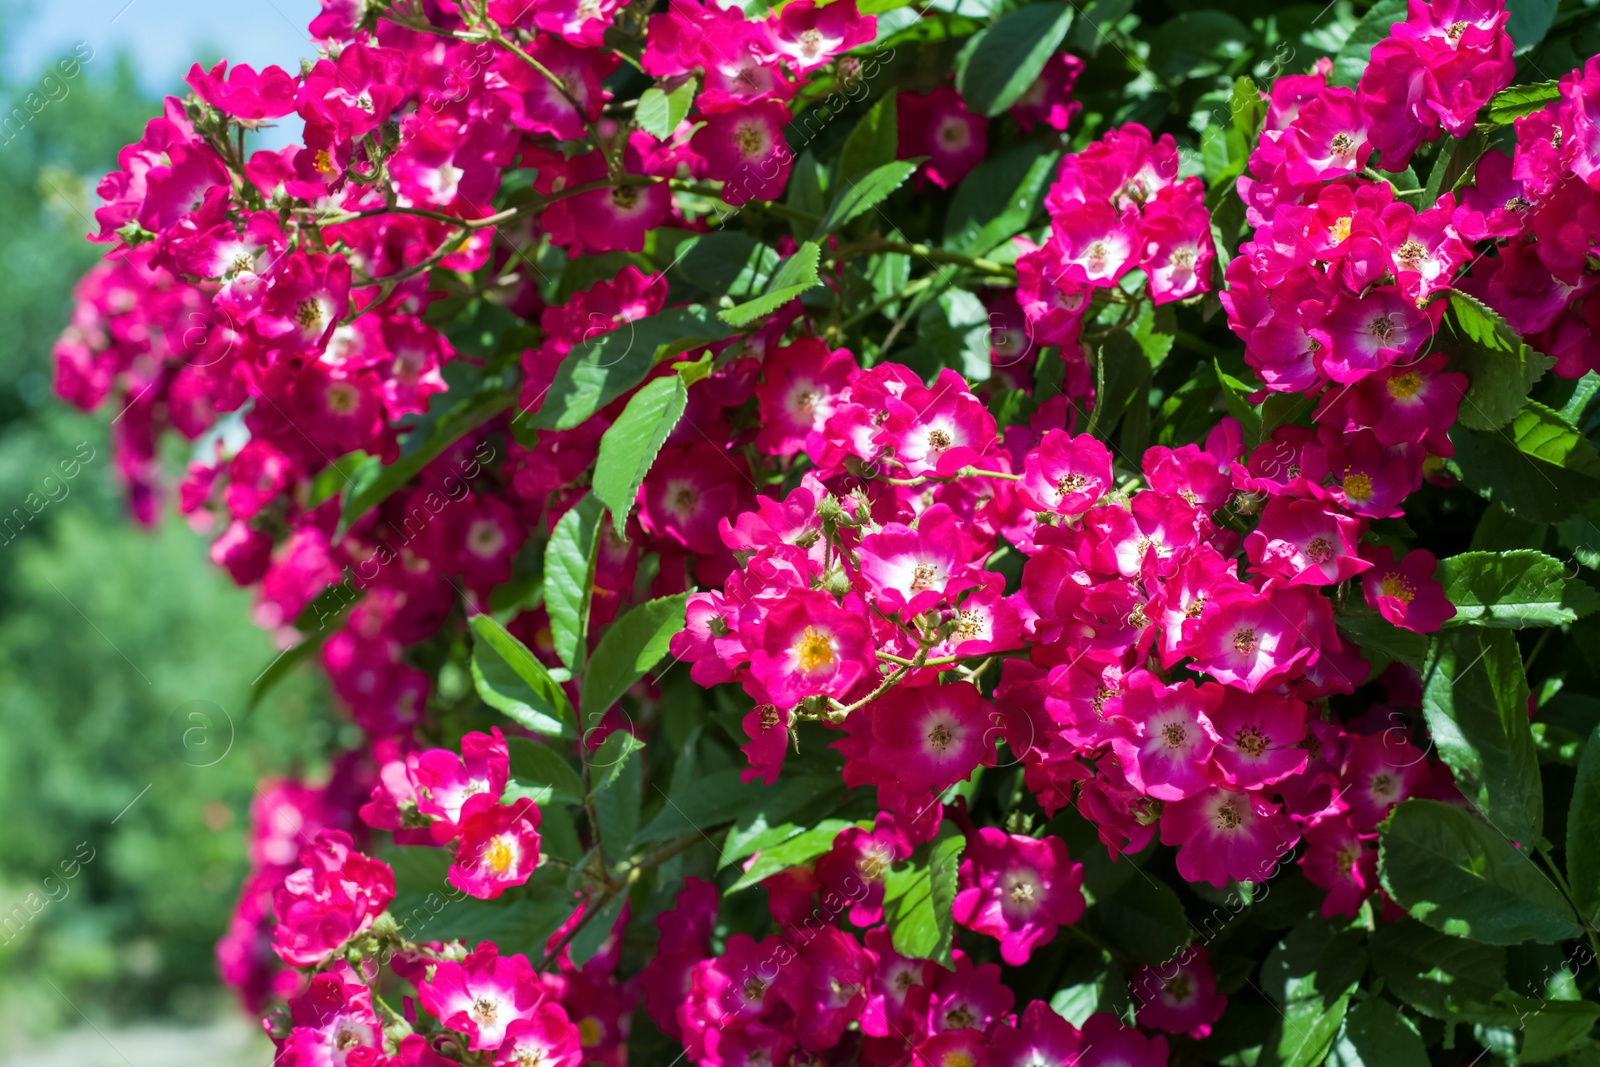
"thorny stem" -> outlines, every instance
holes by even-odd
[[[722,199],[722,188],[709,184],[678,179],[670,180],[672,190],[688,193],[714,201],[729,209],[729,215],[748,209],[764,212],[779,218],[815,225],[821,221],[820,217],[779,203],[753,200],[737,206],[727,204]]]
[[[481,13],[481,29],[489,39],[505,48],[521,59],[550,83],[582,119],[586,130],[595,147],[603,152],[609,176],[614,182],[621,173],[620,160],[601,137],[598,129],[588,117],[584,109],[559,77],[541,62],[505,35],[497,23],[487,15],[486,10]]]
[[[1015,268],[986,258],[970,256],[933,247],[925,244],[900,242],[877,237],[873,237],[841,247],[835,258],[841,260],[863,255],[887,252],[898,252],[921,257],[931,261],[961,266],[987,274],[1009,279],[1015,277]]]
[[[847,329],[896,302],[909,299],[935,283],[938,279],[931,274],[908,283],[897,292],[875,302],[845,319],[840,328]]]
[[[560,200],[620,185],[643,185],[655,180],[642,176],[623,175],[618,179],[602,179],[569,187],[550,194],[536,201],[506,209],[493,215],[474,220],[463,220],[440,216],[463,228],[462,232],[448,241],[435,253],[424,260],[392,275],[358,281],[357,285],[394,284],[431,269],[458,250],[466,237],[477,230],[492,227],[541,210]],[[322,220],[323,225],[389,213],[422,214],[419,210],[398,208],[370,209],[333,220]],[[439,213],[427,212],[423,217],[431,217]]]
[[[1554,880],[1573,910],[1597,959],[1600,959],[1600,941],[1595,930],[1578,905],[1569,882],[1553,859],[1548,846],[1541,842],[1535,845],[1536,850],[1549,870]]]
[[[829,716],[836,721],[841,721],[851,713],[878,698],[890,689],[915,666],[923,666],[927,664],[913,661],[910,665],[898,667],[886,677],[876,689],[865,697],[849,705],[840,705],[830,710]]]
[[[658,866],[698,843],[705,836],[698,829],[694,833],[684,834],[658,849],[642,857],[630,866],[625,877],[604,887],[585,904],[590,905],[581,919],[544,956],[537,969],[544,971],[610,901],[630,888],[647,869]]]
[[[968,477],[985,477],[1016,481],[1022,480],[1022,475],[1006,472],[984,470],[970,467],[965,467],[950,475],[925,475],[912,478],[897,478],[881,475],[878,480],[897,486],[916,486],[931,482],[949,482]]]
[[[373,1002],[393,1019],[398,1022],[406,1021],[405,1016],[398,1012],[383,1000],[376,987],[376,981],[369,986]]]

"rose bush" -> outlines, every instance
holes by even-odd
[[[102,183],[97,239],[108,246],[55,353],[57,392],[84,409],[113,404],[115,460],[141,522],[174,500],[282,643],[256,690],[316,657],[365,739],[312,780],[264,782],[255,811],[254,866],[217,959],[290,1065],[867,1064],[1282,1064],[1593,1060],[1600,835],[1596,594],[1581,572],[1600,563],[1600,415],[1600,57],[1600,19],[1578,6],[1472,0],[1167,12],[1144,2],[962,4],[792,0],[776,9],[559,0],[327,0],[311,28],[323,55],[299,71],[199,66]],[[251,150],[255,130],[288,123],[296,144]],[[181,479],[159,460],[170,438],[189,442]]]

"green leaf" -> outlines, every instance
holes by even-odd
[[[1414,798],[1399,804],[1380,828],[1379,876],[1386,891],[1416,919],[1446,933],[1496,945],[1561,941],[1583,934],[1571,909],[1556,886],[1535,867],[1529,855],[1514,848],[1497,830],[1457,807],[1436,801]]]
[[[687,401],[687,387],[681,375],[670,374],[646,384],[632,397],[615,423],[605,431],[600,443],[593,481],[593,492],[611,511],[615,533],[621,537],[641,486],[662,446],[683,414]]]
[[[1252,390],[1248,384],[1226,373],[1218,360],[1213,359],[1213,367],[1222,390],[1223,398],[1229,414],[1241,423],[1248,447],[1252,447],[1262,439],[1262,417],[1259,410],[1248,400]]]
[[[1151,41],[1148,62],[1151,73],[1160,80],[1170,84],[1207,79],[1223,74],[1245,57],[1253,37],[1251,31],[1233,15],[1220,11],[1203,9],[1182,11],[1161,21]]]
[[[1389,989],[1408,1005],[1429,1017],[1442,1020],[1459,1019],[1506,987],[1506,950],[1441,933],[1411,919],[1402,919],[1397,922],[1381,924],[1371,939],[1370,963]]]
[[[557,655],[569,669],[577,669],[587,650],[588,617],[592,594],[594,569],[603,505],[594,494],[588,494],[561,516],[552,533],[545,557],[545,602],[550,617],[552,640]]]
[[[1391,35],[1391,28],[1395,23],[1405,21],[1408,14],[1408,0],[1379,0],[1361,19],[1334,59],[1334,69],[1329,81],[1332,85],[1353,87],[1369,64],[1373,47]]]
[[[1468,625],[1498,628],[1517,628],[1556,625],[1576,620],[1600,607],[1600,594],[1579,578],[1566,574],[1567,564],[1534,549],[1499,552],[1467,552],[1442,560],[1436,575],[1458,613],[1444,624],[1448,627]]]
[[[429,463],[457,441],[512,405],[512,393],[498,388],[490,388],[464,398],[448,392],[437,394],[431,403],[429,412],[401,442],[399,458],[386,466],[378,456],[369,456],[355,468],[343,489],[340,517],[333,539],[339,540],[354,523],[409,481]]]
[[[507,952],[541,953],[546,939],[570,916],[576,901],[565,887],[565,874],[550,866],[536,870],[523,891],[514,899],[483,901],[468,897],[446,881],[453,854],[450,850],[419,846],[386,848],[378,856],[395,870],[396,895],[388,910],[404,938],[417,941],[461,941],[470,946],[481,940],[493,940]]]
[[[312,480],[305,506],[309,510],[340,494],[356,472],[370,457],[366,452],[358,450],[347,453],[335,460],[317,474]]]
[[[725,837],[717,865],[720,869],[746,857],[775,847],[827,820],[825,816],[838,808],[844,792],[842,782],[810,794],[797,794],[787,784],[786,777],[769,789],[758,808],[741,813]]]
[[[1450,138],[1442,149],[1431,170],[1420,202],[1436,203],[1440,195],[1454,191],[1471,177],[1476,164],[1487,148],[1487,141],[1484,134],[1475,126],[1462,138]],[[1416,188],[1406,184],[1403,188]]]
[[[1331,1050],[1327,1061],[1330,1067],[1430,1067],[1427,1049],[1415,1026],[1406,1019],[1392,1003],[1378,997],[1371,997],[1349,1011],[1345,1018],[1343,1027]]]
[[[729,894],[756,884],[771,875],[806,862],[817,856],[829,851],[835,838],[843,830],[857,824],[843,820],[826,820],[815,827],[795,835],[772,847],[759,851],[754,861],[724,893]]]
[[[1600,494],[1600,463],[1595,449],[1580,432],[1555,411],[1529,400],[1506,428],[1492,433],[1456,429],[1450,434],[1457,451],[1454,462],[1466,484],[1522,520],[1537,522],[1563,522]]]
[[[691,77],[675,88],[666,91],[659,86],[651,86],[641,94],[636,110],[636,120],[640,128],[661,140],[667,140],[687,116],[697,89],[695,80]]]
[[[523,737],[507,738],[511,783],[508,787],[506,800],[526,796],[541,805],[553,803],[581,803],[584,796],[582,781],[566,757],[545,745]]]
[[[991,374],[990,357],[991,322],[987,308],[975,294],[959,289],[950,289],[940,293],[937,299],[924,305],[916,320],[920,348],[935,355],[940,365],[958,365],[968,381],[987,381]]]
[[[982,256],[1025,230],[1041,210],[1045,193],[1054,178],[1060,156],[1058,152],[1044,152],[1038,143],[1029,142],[1015,146],[978,164],[956,189],[945,223],[943,246],[964,254]]]
[[[781,260],[774,248],[736,230],[721,230],[710,233],[694,235],[683,242],[668,270],[669,276],[673,281],[682,281],[703,290],[712,298],[728,295],[736,299],[744,299],[759,293]]]
[[[592,755],[590,761],[591,793],[597,795],[607,790],[623,774],[623,766],[637,752],[644,748],[645,744],[626,729],[618,729],[610,733]]]
[[[1082,15],[1074,23],[1067,40],[1067,51],[1093,58],[1098,54],[1101,45],[1107,38],[1107,31],[1113,29],[1132,9],[1134,0],[1091,0],[1087,4],[1079,2],[1078,7]]]
[[[1555,361],[1527,347],[1502,316],[1467,294],[1451,289],[1444,294],[1449,303],[1438,334],[1439,347],[1450,354],[1452,368],[1466,374],[1471,385],[1460,402],[1458,424],[1472,430],[1494,430],[1512,421],[1522,408],[1532,387]]]
[[[594,725],[620,697],[667,653],[671,638],[685,627],[687,593],[650,600],[633,608],[607,628],[583,672],[580,703],[585,724]]]
[[[699,780],[694,790],[682,796],[668,796],[663,807],[650,822],[634,836],[634,846],[697,831],[707,832],[714,827],[733,820],[745,806],[759,804],[761,786],[741,781],[739,770],[726,770],[707,775]]]
[[[1138,343],[1127,331],[1115,331],[1101,341],[1094,353],[1097,372],[1103,374],[1104,388],[1097,392],[1087,431],[1108,440],[1124,413],[1148,387],[1152,374],[1151,363]]]
[[[820,248],[814,241],[807,241],[783,262],[763,295],[720,312],[719,317],[734,328],[742,328],[769,316],[785,303],[820,283],[817,268],[820,256]]]
[[[474,635],[471,672],[475,687],[481,699],[528,729],[551,736],[571,737],[575,734],[573,710],[562,688],[524,644],[490,616],[479,613],[470,620]]]
[[[1594,398],[1600,394],[1600,375],[1591,370],[1578,379],[1563,381],[1571,390],[1560,410],[1561,417],[1579,426],[1585,422],[1584,415]]]
[[[1520,56],[1529,53],[1541,43],[1553,24],[1559,5],[1559,0],[1518,0],[1507,4],[1509,18],[1506,24],[1506,31],[1514,41],[1514,55]]]
[[[1429,639],[1426,635],[1398,628],[1378,614],[1336,616],[1336,624],[1341,634],[1347,636],[1355,646],[1370,658],[1373,652],[1389,660],[1403,663],[1420,670],[1428,651]],[[1359,684],[1360,679],[1351,679]]]
[[[1285,1067],[1312,1067],[1323,1062],[1340,1030],[1355,984],[1353,983],[1329,1003],[1319,996],[1291,1004],[1285,1011],[1281,1025],[1281,1035],[1275,1049],[1263,1049],[1262,1063],[1270,1063]]]
[[[878,167],[858,178],[842,178],[839,191],[812,236],[812,240],[819,240],[881,202],[902,185],[917,168],[925,157],[913,159],[898,160]]]
[[[1193,934],[1181,901],[1173,890],[1165,884],[1145,877],[1128,879],[1115,893],[1099,898],[1081,920],[1086,929],[1138,963],[1163,964],[1170,960],[1189,943]]]
[[[597,913],[587,921],[569,943],[568,950],[572,963],[580,968],[597,954],[611,935],[628,897],[627,893],[618,892],[601,905]]]
[[[998,21],[975,36],[958,57],[956,67],[956,88],[969,109],[992,118],[1008,108],[1033,85],[1071,26],[1074,12],[1070,5],[1047,2],[1031,4],[1003,15]]]
[[[245,707],[246,712],[253,710],[268,693],[317,652],[328,636],[329,632],[322,632],[307,637],[294,646],[275,657],[251,684]]]
[[[642,804],[643,760],[629,757],[613,765],[604,788],[593,793],[599,844],[605,857],[614,863],[628,856],[631,842],[639,830]]]
[[[620,323],[616,328],[582,341],[564,358],[538,408],[526,416],[535,429],[569,430],[586,421],[598,410],[641,384],[660,355],[687,351],[729,336],[729,329],[713,317],[708,307],[694,305],[670,308],[637,321]]]
[[[1273,947],[1262,967],[1261,980],[1263,991],[1285,1009],[1307,1001],[1328,1002],[1339,995],[1362,977],[1368,964],[1364,933],[1358,930],[1341,928],[1337,922],[1326,919],[1313,919],[1297,925]]]
[[[809,217],[819,217],[828,203],[827,190],[831,184],[828,168],[817,160],[809,147],[794,161],[787,189],[786,206]],[[810,229],[810,222],[797,217],[790,220],[791,232],[797,241],[804,240]],[[761,243],[760,247],[776,259],[777,251],[769,245]]]
[[[1600,840],[1600,742],[1600,727],[1596,727],[1584,748],[1578,766],[1568,817],[1565,858],[1568,878],[1575,902],[1585,920],[1592,925],[1600,925],[1600,849],[1595,846]]]
[[[838,787],[836,774],[785,776],[775,787],[767,788],[758,782],[744,783],[739,770],[727,770],[696,778],[682,790],[677,789],[658,813],[636,836],[634,844],[638,845],[693,832],[705,833],[713,827],[738,820],[751,811],[763,811],[771,822],[781,822],[818,796]]]
[[[1600,478],[1600,457],[1595,448],[1575,426],[1556,411],[1531,400],[1520,409],[1508,430],[1519,450],[1541,461],[1593,478]]]
[[[419,905],[429,893],[448,891],[447,873],[453,862],[453,853],[449,850],[426,846],[391,846],[379,850],[378,857],[390,865],[394,875],[395,895],[389,910],[396,915]]]
[[[884,902],[885,914],[895,950],[905,956],[930,959],[944,966],[952,966],[951,952],[954,923],[952,911],[960,857],[965,845],[965,837],[947,821],[932,842],[918,849],[909,863],[898,865],[887,875]]]
[[[1537,754],[1528,720],[1528,689],[1521,654],[1513,633],[1474,628],[1447,631],[1436,636],[1423,671],[1423,711],[1438,752],[1454,772],[1463,795],[1491,824],[1525,848],[1537,840],[1543,826],[1543,799]]]
[[[1555,1000],[1521,997],[1502,997],[1517,1010],[1517,1020],[1523,1030],[1523,1038],[1519,1059],[1524,1064],[1542,1063],[1564,1055],[1586,1041],[1596,1021],[1600,1019],[1600,1006],[1588,1000]]]
[[[1591,500],[1575,514],[1557,525],[1558,539],[1563,546],[1570,550],[1577,561],[1584,566],[1593,569],[1600,569],[1600,508]],[[1539,527],[1539,534],[1543,534],[1545,528]]]
[[[1512,86],[1495,94],[1488,105],[1487,117],[1490,122],[1497,125],[1510,125],[1515,119],[1542,110],[1548,103],[1560,99],[1559,82],[1553,80]]]
[[[1210,123],[1201,133],[1201,153],[1207,184],[1214,189],[1228,185],[1243,172],[1258,138],[1258,128],[1266,113],[1266,105],[1254,80],[1248,77],[1238,77],[1235,81],[1228,105],[1231,120],[1227,123]]]
[[[857,178],[894,161],[898,150],[897,97],[892,90],[877,101],[869,111],[857,123],[845,140],[839,157],[838,176],[841,180]]]

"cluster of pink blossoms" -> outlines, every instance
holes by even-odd
[[[1040,1063],[1163,1067],[1168,1057],[1165,1037],[1150,1037],[1101,1012],[1076,1027],[1038,1000],[1019,1012],[997,964],[979,964],[957,950],[950,968],[897,953],[881,920],[881,884],[873,891],[893,851],[880,817],[876,845],[865,836],[840,840],[806,877],[768,880],[772,907],[782,931],[760,940],[733,934],[720,955],[711,954],[710,942],[717,915],[717,888],[699,879],[689,879],[674,908],[657,917],[661,949],[642,974],[646,1008],[662,1031],[683,1042],[692,1062],[732,1067],[815,1062],[824,1054],[849,1062],[927,1067],[964,1063],[1025,1067]],[[1042,909],[1048,897],[1075,896],[1079,912],[1083,903],[1074,881],[1051,884],[1048,867],[1026,884],[1040,889]],[[1014,838],[1010,847],[1050,848],[1046,842]]]
[[[494,899],[511,887],[525,883],[539,863],[539,808],[527,797],[501,803],[509,776],[509,754],[502,733],[495,727],[490,734],[468,733],[461,740],[459,755],[444,748],[401,754],[393,744],[379,743],[372,754],[380,762],[379,783],[358,814],[369,827],[391,831],[399,844],[455,845],[455,857],[447,877],[450,885],[478,899]]]
[[[257,862],[273,862],[297,840],[308,841],[294,862],[281,865],[266,924],[234,929],[222,954],[226,977],[270,975],[257,962],[231,959],[265,945],[291,968],[271,979],[271,992],[287,1006],[263,1020],[285,1067],[322,1067],[330,1063],[374,1067],[438,1067],[459,1062],[462,1053],[484,1052],[495,1067],[518,1067],[529,1062],[555,1067],[624,1062],[628,1024],[638,995],[616,980],[619,939],[609,935],[593,957],[578,967],[566,945],[588,912],[582,902],[545,943],[546,965],[536,970],[523,955],[503,956],[487,941],[473,950],[421,938],[436,915],[460,897],[434,897],[415,911],[383,914],[395,895],[394,874],[387,864],[354,851],[350,834],[316,825],[337,791],[347,807],[355,790],[371,789],[371,800],[359,809],[363,823],[392,831],[401,844],[443,844],[460,837],[446,881],[458,893],[487,899],[526,881],[538,861],[537,810],[528,799],[496,804],[507,782],[508,758],[504,739],[497,732],[463,737],[460,754],[438,748],[383,762],[378,779],[337,775],[323,791],[280,786],[262,793],[256,812]],[[374,1009],[373,984],[381,964],[418,989],[399,1018],[381,1019]],[[394,1055],[384,1054],[385,1027],[394,1043]],[[439,1024],[423,1024],[418,1007]],[[260,1011],[262,988],[250,1004]]]
[[[1059,345],[1065,365],[1063,390],[1071,397],[1091,394],[1090,368],[1079,340],[1095,289],[1114,289],[1132,269],[1143,269],[1147,293],[1157,305],[1211,291],[1215,253],[1210,216],[1204,204],[1204,182],[1196,176],[1179,179],[1179,155],[1171,134],[1154,139],[1145,127],[1132,123],[1111,131],[1080,153],[1066,156],[1046,199],[1051,231],[1043,247],[1019,238],[1017,295],[1030,337],[1042,344]]]
[[[1600,108],[1600,57],[1559,79],[1559,98],[1515,121],[1516,143],[1512,157],[1492,150],[1478,160],[1471,185],[1464,188],[1453,220],[1462,238],[1482,244],[1493,241],[1493,255],[1476,256],[1461,287],[1499,312],[1536,350],[1555,358],[1554,373],[1571,379],[1600,368],[1600,302],[1589,258],[1596,243],[1594,227],[1600,220]]]
[[[387,1023],[391,1032],[398,1026],[393,1055],[384,1054],[385,1023],[374,1009],[374,989],[353,964],[341,959],[311,977],[304,991],[289,998],[287,1011],[265,1022],[278,1050],[275,1062],[295,1067],[341,1064],[347,1067],[449,1067],[476,1053],[473,1062],[500,1067],[577,1067],[583,1063],[620,1063],[625,1031],[618,1029],[617,1009],[624,1003],[618,990],[567,964],[564,973],[540,974],[524,955],[501,955],[495,945],[485,942],[471,952],[438,944],[389,955],[386,961],[396,974],[416,984],[416,999],[407,998],[407,1017]],[[407,1021],[416,1022],[419,1008],[438,1020],[449,1032],[441,1037],[412,1031]],[[591,1006],[589,1012],[574,1019],[565,1005],[574,1002]],[[597,958],[602,966],[615,966],[615,956]]]
[[[1075,804],[1114,857],[1164,843],[1190,882],[1264,881],[1291,857],[1325,894],[1324,914],[1353,914],[1376,895],[1376,826],[1405,797],[1457,798],[1451,774],[1409,741],[1422,693],[1414,670],[1394,663],[1377,677],[1384,701],[1350,717],[1329,708],[1373,673],[1340,618],[1431,632],[1452,616],[1431,556],[1376,530],[1435,469],[1468,383],[1429,347],[1451,287],[1480,297],[1575,375],[1592,366],[1590,234],[1600,233],[1600,59],[1561,81],[1558,100],[1518,121],[1516,155],[1485,154],[1470,185],[1418,210],[1368,165],[1398,174],[1423,142],[1463,134],[1513,70],[1503,8],[1474,0],[1415,0],[1354,90],[1327,85],[1327,66],[1273,85],[1262,139],[1239,186],[1255,234],[1226,268],[1228,320],[1267,389],[1314,397],[1312,425],[1283,424],[1252,448],[1231,418],[1198,444],[1122,456],[1074,423],[1094,388],[1083,335],[1103,305],[1184,302],[1213,290],[1217,251],[1199,177],[1180,178],[1176,141],[1129,123],[1063,159],[1046,199],[1048,235],[1016,241],[1016,288],[984,299],[1001,320],[990,361],[1003,374],[1022,335],[1064,360],[1063,390],[1004,429],[961,374],[856,358],[792,300],[737,337],[666,357],[574,426],[519,434],[506,408],[540,412],[578,348],[668,309],[669,279],[630,264],[552,304],[530,256],[639,253],[662,227],[707,235],[712,223],[674,194],[742,203],[783,197],[793,156],[784,131],[806,89],[854,78],[877,23],[849,1],[795,0],[767,18],[684,0],[650,17],[615,0],[417,4],[427,22],[327,0],[311,30],[330,47],[306,72],[200,67],[101,185],[100,238],[115,248],[81,286],[73,323],[56,348],[57,390],[86,409],[116,397],[115,452],[141,520],[154,521],[163,487],[155,446],[168,429],[197,444],[178,502],[237,584],[258,588],[257,622],[294,640],[316,606],[321,662],[371,747],[340,760],[327,787],[275,785],[256,804],[253,871],[218,959],[252,1008],[288,1001],[268,1023],[285,1067],[623,1064],[637,1006],[698,1065],[800,1064],[833,1052],[881,1067],[1056,1062],[1164,1067],[1168,1042],[1099,1013],[1075,1027],[1040,1001],[1018,1008],[1000,968],[956,947],[946,965],[897,953],[884,906],[890,871],[931,840],[963,838],[951,918],[1014,968],[1084,915],[1083,869],[1058,838],[974,825],[952,788],[1010,759],[1048,817]],[[406,937],[390,868],[361,853],[373,831],[450,853],[448,889],[487,901],[527,883],[541,862],[540,807],[508,790],[510,753],[499,729],[425,747],[434,663],[583,495],[605,434],[643,387],[707,356],[618,536],[605,526],[594,558],[590,642],[633,600],[689,591],[687,625],[670,646],[699,684],[742,688],[748,781],[778,782],[801,721],[832,728],[847,787],[874,787],[877,818],[840,831],[820,856],[764,878],[772,934],[719,933],[717,887],[689,878],[642,974],[618,976],[626,906],[594,956],[577,965],[567,945],[598,905],[572,890],[571,915],[528,957]],[[438,413],[448,371],[502,381],[503,401],[387,497],[340,529],[348,456],[399,459],[403,421]],[[985,158],[991,122],[943,84],[898,96],[897,156],[924,159],[916,181],[949,189]],[[1132,976],[1140,1028],[1202,1037],[1227,1005],[1202,945]],[[519,352],[460,352],[437,328],[474,272],[528,331]],[[639,40],[638,68],[665,94],[693,84],[693,105],[664,137],[643,128],[606,86],[622,62],[602,38],[613,27]],[[1066,131],[1081,60],[1058,54],[1008,111],[1021,131]],[[549,668],[560,669],[544,607],[512,611],[507,625]],[[242,130],[294,115],[304,143],[244,156]],[[396,1012],[376,1000],[379,961],[417,989]],[[328,612],[318,596],[343,582],[359,595]]]
[[[804,446],[818,467],[788,494],[721,523],[721,537],[743,562],[721,589],[691,594],[687,627],[672,646],[702,685],[737,680],[757,706],[744,718],[751,777],[777,780],[797,716],[842,727],[846,784],[877,786],[879,804],[913,842],[931,839],[941,823],[940,793],[996,759],[996,741],[1006,741],[1048,813],[1077,798],[1113,848],[1137,851],[1159,831],[1191,881],[1260,880],[1319,817],[1352,817],[1366,835],[1405,792],[1385,760],[1409,763],[1416,753],[1395,739],[1325,721],[1313,710],[1331,693],[1350,693],[1369,676],[1369,665],[1338,635],[1329,589],[1360,576],[1372,611],[1409,630],[1432,631],[1454,613],[1432,576],[1433,556],[1365,542],[1371,514],[1348,506],[1350,472],[1340,480],[1308,463],[1293,474],[1268,442],[1244,456],[1237,424],[1225,419],[1204,447],[1153,448],[1120,486],[1105,444],[1064,428],[1065,402],[1044,404],[1028,426],[998,436],[993,419],[956,373],[945,370],[931,387],[894,363],[854,371],[846,359],[836,377],[813,373],[769,380],[782,397],[801,395],[814,422]],[[1015,592],[987,564],[1003,539],[1028,556]],[[999,687],[989,700],[972,680],[992,658],[1003,658]],[[786,418],[774,403],[769,430]]]
[[[1447,189],[1435,203],[1414,207],[1387,181],[1367,177],[1369,164],[1401,172],[1421,142],[1469,132],[1480,108],[1514,76],[1505,9],[1498,4],[1453,2],[1412,3],[1409,17],[1379,44],[1356,89],[1327,85],[1328,63],[1308,75],[1281,77],[1273,87],[1262,140],[1237,185],[1256,235],[1228,265],[1224,301],[1231,327],[1245,343],[1245,358],[1269,389],[1324,395],[1317,419],[1330,441],[1348,437],[1357,467],[1386,471],[1362,506],[1383,512],[1421,482],[1423,454],[1451,455],[1446,435],[1467,382],[1462,375],[1445,372],[1445,354],[1427,354],[1445,305],[1434,297],[1455,285],[1455,275],[1473,254],[1467,242],[1488,237],[1481,195],[1465,194],[1460,205]],[[1508,198],[1501,205],[1515,217],[1520,208]]]

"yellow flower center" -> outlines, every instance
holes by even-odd
[[[964,1029],[974,1027],[977,1021],[977,1017],[963,1005],[958,1006],[947,1012],[945,1019],[948,1029]]]
[[[793,649],[800,668],[804,671],[812,672],[835,663],[835,654],[829,634],[812,626],[807,626]]]
[[[1373,494],[1371,479],[1366,473],[1348,473],[1344,478],[1342,484],[1342,490],[1347,499],[1361,501],[1369,499]]]
[[[312,330],[320,328],[323,322],[323,313],[320,303],[312,298],[301,302],[296,308],[294,314],[296,323],[305,330]]]
[[[1415,372],[1407,372],[1390,378],[1385,385],[1390,396],[1396,399],[1408,399],[1412,397],[1421,389],[1423,382],[1421,377]]]
[[[510,869],[515,860],[515,851],[507,836],[502,835],[493,839],[484,854],[485,862],[497,874],[504,874]]]
[[[1268,748],[1269,740],[1258,726],[1251,724],[1240,728],[1236,733],[1235,740],[1237,747],[1252,757],[1258,757]]]
[[[1402,601],[1402,603],[1409,604],[1414,598],[1415,590],[1411,583],[1399,574],[1392,574],[1384,578],[1382,585],[1382,594],[1389,597],[1393,597]]]
[[[764,131],[754,125],[739,126],[735,134],[735,142],[740,155],[747,158],[755,156],[764,151],[767,141]]]
[[[359,392],[355,387],[345,383],[336,383],[328,388],[325,394],[327,408],[333,413],[341,415],[351,414],[358,409],[360,401]]]

